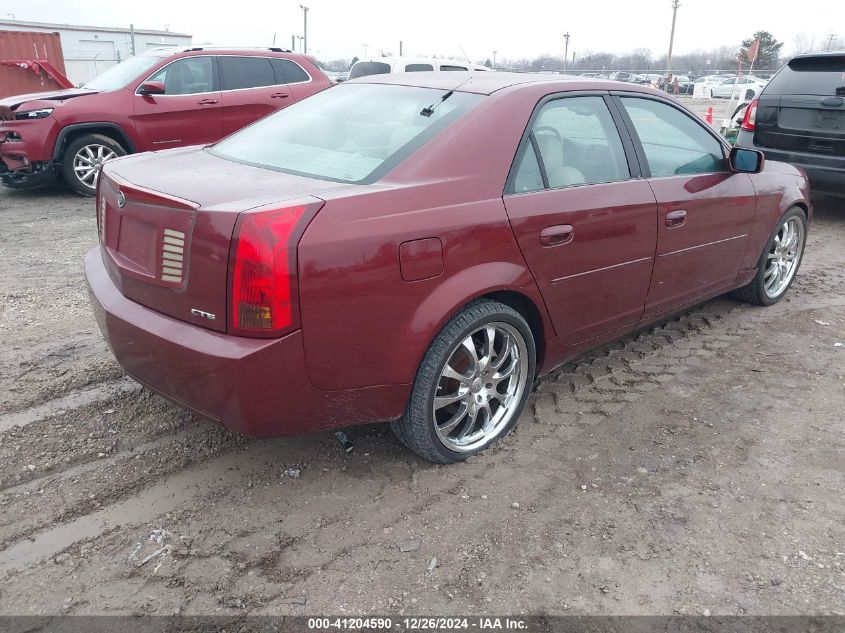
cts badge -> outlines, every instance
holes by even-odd
[[[192,315],[210,320],[215,320],[217,315],[210,313],[197,309],[191,309],[190,311]]]
[[[122,191],[118,191],[117,198],[118,207],[120,208],[124,208],[126,203],[126,199],[125,195]]]

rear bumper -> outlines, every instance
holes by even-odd
[[[371,421],[395,419],[401,415],[409,393],[410,385],[392,385],[331,392],[319,390],[310,383],[306,370],[301,330],[279,339],[251,339],[218,333],[162,315],[124,297],[113,283],[103,263],[100,248],[95,248],[85,256],[85,271],[92,307],[101,330],[119,363],[133,378],[181,406],[224,425],[231,430],[251,436],[271,436],[347,426]]]
[[[754,131],[740,130],[736,142],[737,146],[763,151],[767,159],[793,164],[801,168],[807,173],[813,193],[822,193],[845,196],[845,158],[841,157],[821,155],[770,148],[755,144]]]

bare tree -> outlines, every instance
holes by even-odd
[[[808,34],[807,32],[802,32],[795,35],[793,39],[794,54],[800,54],[810,52],[816,50],[816,39],[815,35]]]

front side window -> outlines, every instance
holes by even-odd
[[[558,98],[545,104],[534,121],[524,156],[520,160],[513,183],[515,193],[543,189],[543,179],[537,177],[537,171],[542,170],[549,188],[556,188],[587,184],[614,182],[628,179],[630,175],[622,143],[617,128],[603,98],[599,96]]]
[[[221,72],[221,90],[232,90],[271,86],[276,84],[274,72],[269,59],[261,57],[220,56],[219,61]]]
[[[621,101],[630,118],[641,144],[653,177],[661,177],[678,175],[712,173],[725,170],[725,159],[721,144],[696,121],[690,116],[670,105],[650,99],[630,97],[622,97]]]
[[[434,69],[431,64],[419,63],[413,63],[405,65],[405,72],[414,72],[433,71]]]
[[[453,65],[441,65],[440,68],[441,71],[467,71],[467,68],[465,67]]]
[[[184,95],[210,92],[214,91],[213,68],[213,60],[211,56],[197,56],[179,59],[166,66],[150,77],[148,81],[159,81],[164,83],[166,95]]]
[[[223,158],[283,172],[343,182],[358,183],[373,182],[410,155],[446,126],[483,99],[482,95],[425,88],[377,84],[342,84],[295,103],[214,145],[208,151]]]

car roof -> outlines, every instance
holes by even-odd
[[[503,89],[540,84],[557,84],[551,89],[560,91],[579,90],[619,90],[645,92],[651,92],[651,89],[639,87],[635,84],[587,77],[556,74],[504,72],[468,72],[457,71],[451,72],[430,71],[420,72],[372,75],[351,80],[345,83],[369,83],[388,84],[420,87],[488,95]]]

